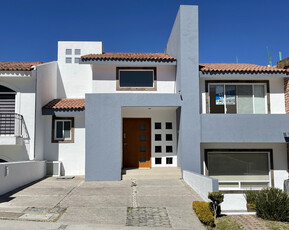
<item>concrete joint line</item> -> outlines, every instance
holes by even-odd
[[[60,203],[65,199],[70,196],[75,189],[80,187],[84,182],[85,181],[81,181],[78,185],[74,187],[60,200],[55,206],[55,207],[59,206]]]
[[[132,185],[131,183],[132,191],[132,205],[135,209],[137,206],[137,190],[136,185],[137,187],[136,180],[134,179],[132,179]]]

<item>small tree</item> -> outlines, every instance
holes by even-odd
[[[212,192],[208,194],[208,197],[211,201],[211,203],[210,203],[213,210],[214,219],[216,222],[216,219],[218,211],[218,209],[220,214],[220,207],[219,205],[223,202],[224,198],[224,195],[220,192]]]

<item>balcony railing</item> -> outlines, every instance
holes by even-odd
[[[25,122],[22,115],[15,113],[0,113],[0,136],[14,136],[21,137],[27,139],[29,139],[29,136]]]

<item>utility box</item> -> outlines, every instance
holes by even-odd
[[[61,171],[62,162],[60,161],[48,161],[46,164],[46,172],[47,176],[62,176],[62,169]]]

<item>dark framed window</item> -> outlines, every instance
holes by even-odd
[[[73,143],[74,141],[74,118],[70,117],[53,117],[52,122],[52,142],[55,143]]]
[[[117,67],[116,70],[116,89],[119,90],[148,91],[152,91],[156,90],[157,77],[156,68],[157,67]]]
[[[206,81],[206,107],[207,113],[239,114],[263,114],[270,113],[270,102],[269,81],[247,80],[224,80],[220,81]]]
[[[162,164],[162,158],[155,158],[155,164]]]

